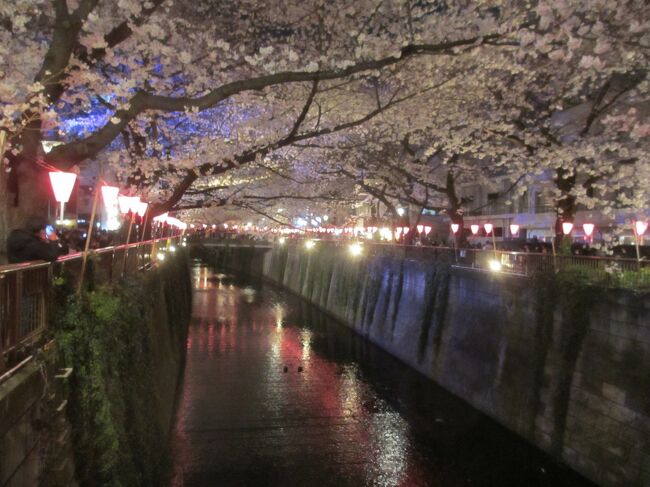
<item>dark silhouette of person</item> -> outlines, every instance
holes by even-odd
[[[26,220],[25,228],[12,230],[7,239],[7,254],[9,263],[13,263],[26,262],[36,260],[54,261],[60,256],[68,253],[68,248],[66,244],[60,241],[56,233],[52,228],[50,233],[46,231],[47,223],[45,219],[38,217],[31,217]]]

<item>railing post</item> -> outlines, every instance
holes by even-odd
[[[23,284],[23,273],[21,271],[15,273],[14,278],[15,280],[13,288],[13,295],[10,300],[8,323],[9,327],[8,332],[8,342],[12,348],[17,342],[18,329],[21,322],[21,315]],[[15,350],[10,350],[9,362],[11,362],[11,355],[15,354]]]

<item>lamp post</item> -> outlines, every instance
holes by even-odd
[[[457,223],[453,223],[450,225],[453,235],[454,253],[456,262],[458,261],[457,240],[457,233],[460,227],[461,226]]]
[[[562,222],[562,231],[565,236],[566,236],[570,235],[573,229],[573,223],[571,222]]]
[[[517,237],[519,232],[520,226],[517,224],[510,224],[509,229],[510,227],[510,232],[512,237]]]
[[[485,223],[484,225],[484,229],[486,233],[486,235],[491,235],[492,236],[493,250],[495,261],[497,258],[496,243],[495,238],[493,224],[489,223]]]
[[[637,220],[633,222],[633,229],[635,237],[635,244],[637,257],[637,261],[639,269],[641,265],[641,261],[639,245],[639,241],[643,239],[643,236],[648,227],[648,221],[641,221]]]
[[[587,239],[590,243],[592,240],[593,233],[596,226],[592,223],[584,223],[583,226],[583,230],[585,235],[586,241]]]
[[[140,218],[140,221],[142,225],[142,232],[140,236],[140,241],[144,241],[146,230],[147,218],[146,220],[148,205],[148,203],[143,201],[139,201],[136,208],[136,212]]]
[[[77,177],[76,173],[60,172],[50,172],[49,175],[55,199],[60,205],[60,221],[64,220],[65,203],[68,202]]]

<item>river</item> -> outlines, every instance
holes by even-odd
[[[172,440],[173,487],[220,486],[576,486],[592,485],[573,472],[561,466],[507,430],[304,301],[274,287],[238,279],[197,264],[194,271],[195,292],[193,318],[187,341],[187,359]]]

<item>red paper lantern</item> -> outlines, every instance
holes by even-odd
[[[102,196],[104,203],[105,207],[114,207],[118,202],[118,198],[119,188],[113,186],[105,185],[101,187]]]
[[[60,203],[66,203],[68,202],[77,177],[76,173],[60,172],[50,172],[49,175],[56,201]]]

